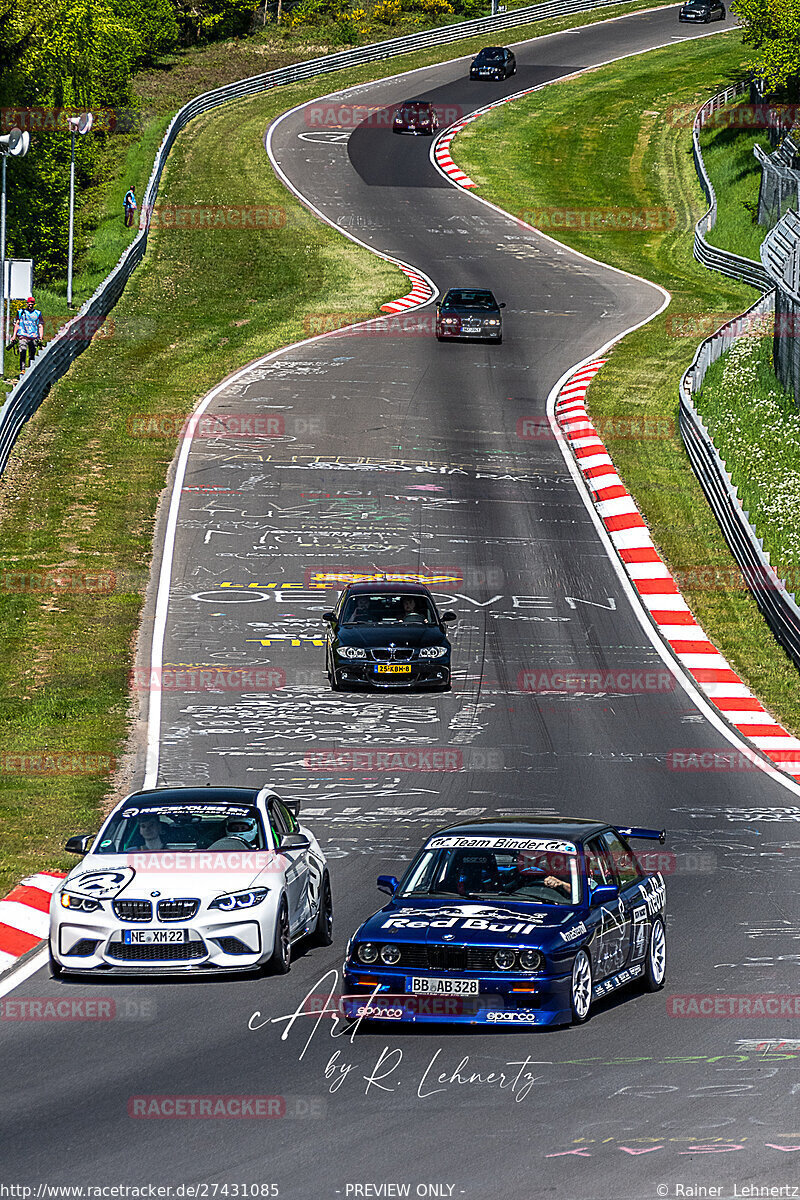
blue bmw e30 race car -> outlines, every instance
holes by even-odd
[[[665,887],[661,873],[645,873],[626,839],[640,838],[664,841],[666,832],[639,828],[619,828],[587,819],[540,818],[535,821],[488,819],[446,828],[429,837],[400,882],[393,876],[379,876],[378,885],[392,900],[358,929],[349,942],[344,970],[344,1010],[350,1018],[476,1024],[507,1028],[585,1022],[594,1001],[635,980],[649,992],[663,988],[666,968]]]

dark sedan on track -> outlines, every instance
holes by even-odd
[[[426,101],[409,100],[405,102],[394,112],[392,126],[393,133],[408,133],[416,135],[432,135],[438,129],[439,123],[437,114],[434,105]]]
[[[490,289],[451,288],[436,305],[435,333],[439,342],[448,338],[466,338],[502,342],[502,322],[501,309],[505,307],[505,303],[498,303]]]
[[[726,9],[721,0],[689,0],[679,8],[679,22],[708,23],[714,20],[726,20]]]
[[[490,818],[446,828],[429,837],[400,882],[394,876],[380,876],[377,886],[391,897],[390,902],[361,925],[348,942],[343,1003],[348,1016],[355,1019],[477,1024],[500,1028],[581,1023],[589,1017],[593,1002],[633,982],[652,992],[664,986],[666,962],[665,889],[662,874],[645,871],[627,843],[629,838],[664,839],[664,831],[617,827],[591,820],[552,817],[533,820]]]
[[[350,687],[366,687],[385,690],[428,688],[448,690],[451,678],[451,645],[446,634],[446,624],[456,619],[455,613],[448,611],[440,615],[428,589],[419,583],[352,583],[341,593],[334,610],[322,615],[328,626],[326,638],[326,670],[332,689],[339,690]]]
[[[504,47],[484,47],[471,63],[469,76],[470,80],[492,79],[493,80],[504,79],[516,73],[516,60],[512,51]]]

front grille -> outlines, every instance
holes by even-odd
[[[223,952],[233,955],[254,954],[253,950],[239,939],[233,936],[226,936],[213,939],[219,946]]]
[[[99,940],[85,939],[80,939],[69,951],[63,952],[69,956],[82,957],[89,957],[94,953]]]
[[[142,921],[146,922],[152,920],[152,904],[150,900],[140,900],[126,899],[112,901],[112,909],[117,918],[124,921]]]
[[[400,966],[404,967],[448,971],[497,971],[494,962],[495,949],[413,944],[407,945],[403,944],[401,948]]]
[[[188,961],[200,959],[206,956],[207,951],[204,941],[196,940],[182,943],[130,945],[122,943],[110,943],[107,952],[109,957],[119,961],[147,962]]]
[[[199,907],[199,900],[194,898],[160,899],[157,904],[157,916],[160,921],[165,922],[190,919],[195,915]]]
[[[394,647],[392,648],[376,648],[371,651],[373,660],[379,662],[406,662],[411,660],[413,656],[413,647]]]

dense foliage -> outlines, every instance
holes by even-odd
[[[785,92],[790,99],[800,99],[800,0],[736,0],[733,9],[743,27],[744,44],[752,46],[756,52],[753,64],[770,91]]]

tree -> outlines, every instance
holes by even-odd
[[[791,99],[796,97],[800,88],[800,0],[736,0],[733,8],[743,28],[743,42],[757,50],[752,64],[769,91],[785,91]]]

